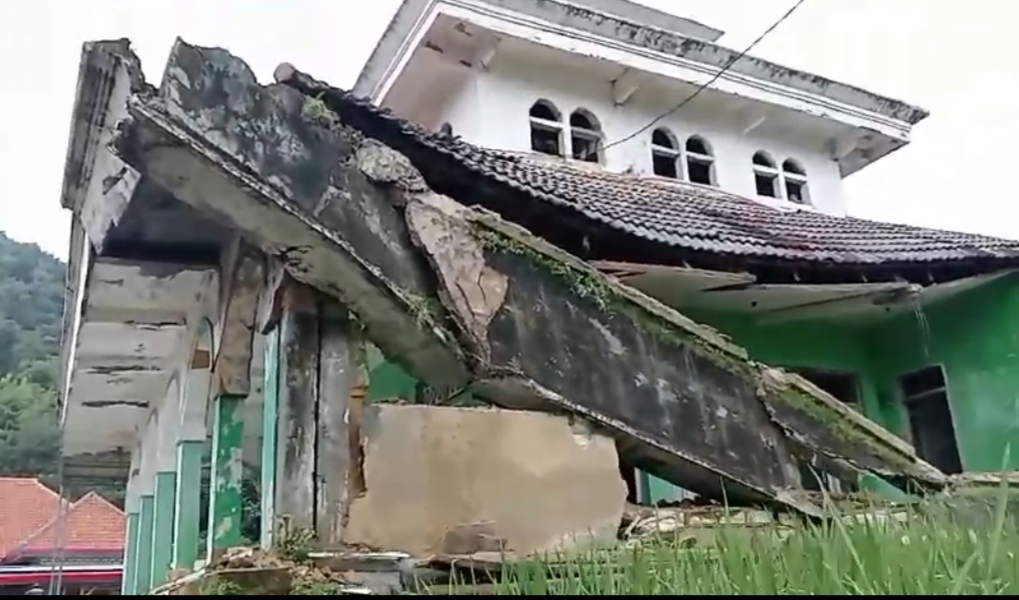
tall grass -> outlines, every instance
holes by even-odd
[[[713,537],[692,546],[664,538],[636,548],[597,552],[551,561],[524,562],[507,567],[494,593],[515,595],[734,594],[1019,594],[1019,528],[1006,515],[1005,494],[995,506],[989,506],[986,518],[959,520],[944,510],[913,511],[903,520],[851,522],[836,519],[820,524],[805,524],[791,528],[768,527],[751,529],[720,527]]]

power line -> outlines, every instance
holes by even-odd
[[[719,79],[725,72],[748,53],[792,15],[807,0],[797,0],[790,8],[749,45],[726,63],[710,80],[700,86],[691,94],[674,107],[652,120],[644,126],[623,138],[602,146],[602,150],[624,143],[634,138],[681,109],[688,104],[704,90]]]

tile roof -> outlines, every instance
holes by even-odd
[[[49,523],[57,512],[61,501],[59,495],[34,478],[22,478],[0,477],[0,560],[24,541]]]
[[[0,560],[29,552],[35,554],[49,552],[56,546],[60,535],[66,540],[65,549],[71,552],[111,552],[123,550],[126,527],[124,512],[94,492],[90,492],[67,508],[65,529],[61,530],[57,519],[61,500],[59,495],[34,478],[0,478]]]
[[[58,546],[58,541],[62,539],[65,550],[72,553],[91,552],[123,552],[126,533],[126,517],[120,509],[94,492],[89,492],[70,507],[66,515],[66,521],[63,525],[54,517],[42,529],[18,545],[18,552],[35,554],[47,552]]]
[[[807,210],[787,212],[741,196],[698,185],[595,170],[560,160],[546,160],[482,148],[451,137],[428,131],[364,100],[315,80],[283,64],[276,71],[277,80],[324,101],[347,124],[404,152],[411,149],[449,156],[474,173],[527,194],[540,201],[567,207],[584,217],[646,240],[695,253],[790,262],[865,267],[869,265],[950,263],[960,264],[993,261],[1001,267],[1019,264],[1019,241],[847,217],[838,217]]]

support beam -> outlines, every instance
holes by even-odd
[[[176,470],[177,486],[174,511],[174,553],[172,565],[174,569],[193,569],[199,555],[200,491],[202,487],[202,462],[207,442],[206,413],[209,398],[210,378],[210,349],[199,348],[192,359],[185,387],[184,405],[181,412],[181,424],[180,437],[176,450]]]
[[[632,69],[626,68],[612,83],[613,101],[616,106],[623,106],[630,100],[639,88],[639,72]]]
[[[859,145],[859,132],[853,131],[843,136],[830,139],[828,143],[831,159],[837,161],[841,161],[857,149]]]
[[[325,299],[320,306],[320,334],[316,417],[317,437],[315,452],[316,470],[316,531],[319,542],[329,548],[342,544],[352,502],[366,492],[361,442],[363,416],[367,391],[366,350],[356,324],[347,310],[338,303]]]
[[[286,288],[281,326],[279,373],[281,378],[278,405],[278,439],[283,446],[278,449],[278,461],[275,495],[275,512],[277,519],[285,517],[291,527],[315,531],[315,469],[317,379],[319,336],[318,308],[314,291],[301,284],[293,284]]]
[[[156,468],[154,490],[154,516],[151,555],[152,559],[151,574],[152,587],[157,587],[167,582],[172,565],[174,553],[174,533],[177,490],[177,450],[181,427],[180,416],[180,386],[174,381],[158,410],[157,417],[158,443],[156,454]]]
[[[137,546],[135,588],[136,594],[146,594],[152,587],[152,544],[154,528],[155,504],[154,494],[156,466],[156,450],[157,434],[155,428],[155,419],[151,419],[143,432],[139,448],[140,454],[140,473],[138,481],[139,491],[139,519],[138,532],[135,542]]]
[[[125,546],[121,587],[121,595],[137,595],[137,582],[138,544],[140,525],[140,471],[141,453],[137,446],[132,453],[125,499],[126,529]]]
[[[482,70],[487,71],[496,55],[502,39],[496,34],[485,33],[478,42],[478,44],[473,56],[471,63]]]
[[[243,416],[244,396],[220,395],[214,402],[212,458],[210,481],[209,514],[207,538],[207,556],[212,557],[216,551],[242,544],[241,525],[242,514],[243,440],[244,423]]]
[[[226,286],[220,297],[219,323],[221,332],[219,336],[213,370],[216,383],[214,387],[218,394],[246,397],[250,391],[250,373],[254,332],[256,325],[260,291],[264,284],[263,277],[264,261],[248,247],[238,242],[235,257],[229,257],[223,268]]]
[[[280,426],[279,413],[281,346],[281,324],[277,322],[265,335],[264,353],[261,473],[260,482],[260,546],[267,550],[273,547],[276,522],[276,497],[278,470],[280,462],[279,457],[278,435]]]

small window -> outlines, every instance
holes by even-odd
[[[706,141],[697,135],[688,138],[685,145],[686,155],[687,177],[690,182],[706,185],[715,185],[714,170],[714,158],[710,148]]]
[[[756,192],[759,196],[779,198],[779,189],[778,182],[779,174],[774,161],[765,151],[757,151],[752,158],[753,168],[755,180]]]
[[[917,453],[921,458],[947,474],[953,474],[962,472],[961,458],[957,444],[944,374],[940,366],[932,366],[899,377],[898,381],[908,418],[913,444]]]
[[[675,179],[680,178],[679,167],[680,152],[675,137],[666,129],[660,128],[653,131],[651,140],[652,164],[654,174],[658,176]]]
[[[791,159],[786,159],[782,165],[782,174],[784,181],[786,199],[792,202],[802,204],[809,203],[806,173],[800,164]]]
[[[554,105],[545,100],[538,100],[531,108],[529,112],[531,144],[532,151],[557,156],[563,156],[563,127],[561,115]]]
[[[601,130],[593,116],[583,109],[579,109],[570,114],[570,134],[572,157],[579,160],[596,163],[600,162],[601,142]]]

